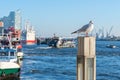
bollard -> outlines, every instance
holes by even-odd
[[[95,49],[95,45],[96,41],[95,43],[95,37],[78,37],[78,47],[77,62],[77,80],[96,80],[96,58]]]

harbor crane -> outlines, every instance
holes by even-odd
[[[107,38],[110,37],[111,32],[113,28],[113,26],[112,26],[109,31],[108,33],[107,31]]]

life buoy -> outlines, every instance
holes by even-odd
[[[22,48],[22,45],[18,45],[17,48],[20,49]]]

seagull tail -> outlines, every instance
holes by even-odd
[[[75,31],[70,34],[78,33],[77,32],[77,31]]]

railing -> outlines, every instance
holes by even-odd
[[[0,61],[11,61],[9,60],[17,58],[16,54],[16,50],[12,49],[0,49]]]

